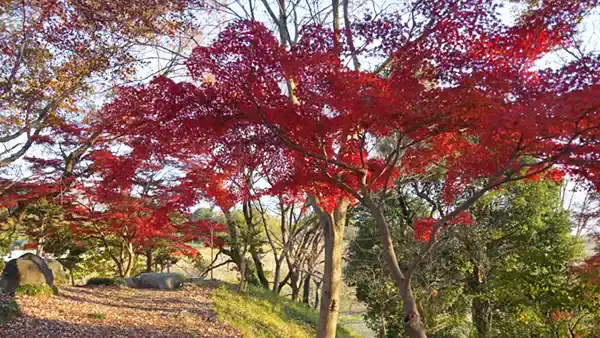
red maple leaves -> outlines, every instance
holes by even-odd
[[[418,14],[410,24],[397,17],[366,18],[349,28],[356,39],[364,41],[364,47],[356,51],[346,36],[318,26],[304,27],[296,44],[286,49],[266,26],[254,21],[235,21],[220,33],[213,43],[195,49],[186,63],[192,82],[177,82],[161,75],[145,85],[120,88],[114,101],[103,108],[103,120],[98,126],[110,137],[102,138],[105,143],[80,158],[94,164],[81,172],[97,178],[91,197],[109,206],[112,214],[105,214],[103,221],[135,224],[142,233],[155,234],[164,217],[154,217],[155,211],[143,198],[126,207],[141,186],[135,178],[138,173],[170,165],[179,175],[172,183],[163,185],[155,197],[159,210],[186,210],[203,198],[228,211],[238,203],[265,195],[287,196],[292,199],[307,193],[313,194],[327,211],[333,210],[340,200],[360,202],[383,191],[408,178],[435,171],[444,176],[444,201],[448,206],[458,204],[466,191],[492,189],[508,181],[546,177],[559,181],[564,173],[582,177],[600,186],[600,134],[600,59],[592,55],[574,59],[558,68],[545,69],[538,64],[553,49],[572,42],[578,19],[594,1],[550,1],[534,8],[514,23],[504,23],[497,10],[497,3],[472,0],[459,3],[424,1],[414,8]],[[393,56],[377,71],[352,69],[347,61],[354,52],[362,57]],[[427,241],[437,220],[428,218],[415,221],[415,239]],[[444,223],[471,224],[468,214],[458,212]],[[57,166],[57,162],[31,160],[38,168]],[[77,187],[88,194],[89,179]],[[82,130],[61,130],[77,137]],[[113,150],[122,144],[127,151]]]
[[[529,19],[512,26],[502,25],[486,5],[474,2],[459,8],[436,5],[437,10],[450,15],[425,32],[422,39],[398,44],[388,78],[372,72],[348,69],[343,64],[340,50],[335,49],[331,32],[318,27],[309,27],[303,32],[301,41],[289,50],[284,49],[268,29],[258,22],[238,21],[226,28],[212,45],[196,48],[187,65],[191,75],[198,83],[178,83],[159,77],[149,85],[123,90],[115,102],[105,108],[112,131],[129,135],[141,144],[155,143],[153,153],[174,155],[186,161],[202,158],[207,168],[214,168],[221,183],[212,180],[203,190],[227,208],[244,196],[244,184],[230,168],[250,168],[270,177],[270,185],[277,193],[307,191],[317,193],[327,210],[340,198],[359,200],[365,190],[375,192],[388,187],[397,177],[424,173],[437,165],[447,171],[445,195],[448,204],[469,184],[487,179],[492,186],[508,180],[536,178],[556,164],[564,165],[562,169],[595,180],[595,162],[579,160],[596,152],[595,129],[600,123],[596,118],[600,93],[597,76],[580,71],[579,60],[559,70],[533,70],[532,64],[566,39],[574,28],[570,19],[585,9],[585,5],[562,5],[568,14],[544,8],[529,14]],[[373,146],[387,138],[397,143],[388,157]],[[588,79],[590,84],[567,88],[561,82],[575,77]],[[358,31],[365,36],[388,34],[370,31],[377,26],[365,24]],[[292,83],[293,97],[280,84]],[[473,34],[457,34],[466,27],[473,28]],[[588,67],[599,67],[598,60],[588,60]],[[449,48],[450,42],[462,48]],[[236,189],[238,197],[229,196]]]

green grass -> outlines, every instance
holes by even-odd
[[[94,319],[102,320],[106,318],[106,314],[102,313],[92,313],[88,314],[88,317]]]
[[[25,296],[44,297],[53,295],[58,294],[58,290],[47,285],[20,285],[15,291],[15,296]]]
[[[256,337],[305,338],[315,337],[315,331],[318,321],[318,313],[313,309],[301,303],[293,302],[261,288],[249,286],[247,293],[240,293],[231,286],[224,285],[213,291],[213,306],[219,319],[239,329],[245,337],[251,338]],[[336,338],[356,338],[361,337],[338,324]]]

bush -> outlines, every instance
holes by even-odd
[[[15,296],[25,296],[44,297],[58,294],[56,287],[51,287],[47,285],[20,285],[15,291]]]
[[[86,284],[87,285],[95,286],[102,285],[108,286],[121,285],[124,283],[123,279],[118,278],[100,277],[93,277],[88,280]]]
[[[0,300],[0,325],[6,324],[9,320],[13,318],[21,315],[21,311],[20,311],[19,307],[14,298],[10,297],[2,297]]]

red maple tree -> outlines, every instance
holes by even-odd
[[[271,184],[267,193],[305,192],[312,198],[326,230],[326,281],[340,263],[343,228],[336,227],[348,203],[363,203],[371,212],[380,230],[386,261],[404,303],[404,325],[409,335],[424,338],[425,334],[410,286],[411,277],[447,225],[470,223],[465,211],[487,192],[507,182],[549,176],[557,179],[565,172],[599,185],[598,170],[600,111],[600,60],[591,54],[571,60],[559,68],[539,68],[539,63],[548,53],[567,44],[578,44],[573,38],[581,16],[598,3],[594,1],[547,1],[523,14],[513,25],[502,22],[495,3],[472,0],[459,3],[429,1],[417,10],[425,20],[413,28],[392,18],[366,19],[342,30],[334,24],[334,30],[316,26],[305,27],[298,42],[287,49],[266,26],[254,21],[238,21],[228,26],[211,45],[196,48],[187,65],[194,82],[177,82],[160,76],[147,85],[121,89],[116,100],[104,109],[110,132],[134,138],[144,152],[175,156],[188,163],[201,162],[205,168],[229,168],[240,164],[268,174]],[[433,169],[443,172],[445,203],[454,207],[446,216],[416,221],[415,238],[426,242],[404,270],[397,261],[381,201],[390,187],[403,184],[403,178],[426,174]],[[360,55],[386,55],[389,59],[373,72],[347,67],[345,61]],[[366,45],[357,51],[351,39],[364,41]],[[335,294],[334,288],[325,281],[323,290]],[[330,311],[331,304],[324,304],[321,311]]]

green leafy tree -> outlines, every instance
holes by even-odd
[[[568,268],[581,255],[581,244],[571,235],[568,215],[560,206],[559,187],[547,180],[535,183],[513,183],[491,193],[472,207],[470,211],[475,221],[471,227],[449,227],[440,235],[449,238],[434,248],[436,252],[428,257],[413,282],[416,297],[429,335],[435,337],[466,337],[551,336],[564,333],[557,320],[557,313],[566,312],[576,295]],[[344,272],[348,282],[357,287],[357,297],[368,304],[367,322],[382,336],[394,337],[402,335],[402,301],[394,292],[393,283],[381,261],[382,248],[378,244],[375,223],[368,213],[360,209],[354,211],[353,219],[359,233],[356,240],[349,248],[350,262]],[[439,183],[415,184],[410,191],[395,191],[386,201],[386,209],[392,215],[393,239],[400,260],[411,260],[410,254],[422,244],[409,239],[414,236],[413,219],[435,212],[443,212],[443,208],[435,197]]]
[[[40,199],[39,201],[26,207],[25,211],[25,215],[21,223],[22,231],[32,240],[32,244],[36,245],[36,250],[38,255],[42,255],[45,251],[47,242],[50,237],[60,237],[64,236],[64,228],[66,226],[63,208],[59,205],[52,203],[45,199]]]

